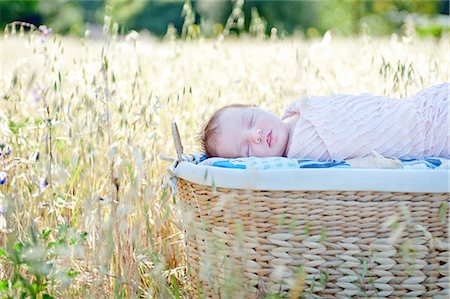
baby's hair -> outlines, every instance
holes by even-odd
[[[223,111],[229,108],[246,108],[257,107],[256,105],[242,104],[231,104],[223,107],[214,112],[214,113],[206,123],[203,127],[200,133],[200,138],[201,146],[203,151],[207,157],[211,157],[216,155],[214,145],[213,147],[211,143],[211,139],[216,136],[219,131],[218,119]]]

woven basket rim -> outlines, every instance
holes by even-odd
[[[370,191],[393,192],[440,193],[450,192],[450,171],[446,169],[424,170],[394,169],[353,169],[349,168],[335,169],[292,169],[258,170],[230,169],[211,166],[199,165],[184,161],[179,163],[174,172],[175,177],[181,178],[187,181],[202,185],[235,189],[256,190],[310,191]]]

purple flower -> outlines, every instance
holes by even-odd
[[[41,33],[41,42],[44,43],[48,37],[52,34],[53,31],[52,28],[49,28],[45,25],[41,25],[40,27],[39,25],[39,30]]]
[[[29,99],[35,103],[39,103],[40,100],[44,97],[46,93],[48,88],[46,87],[38,87],[34,89],[30,92]]]
[[[37,88],[32,91],[32,97],[33,101],[37,103],[38,102],[39,102],[42,97],[42,90],[38,88]]]
[[[11,150],[10,146],[6,146],[5,144],[0,144],[0,156],[4,155],[9,156],[11,154]]]
[[[6,172],[0,172],[0,185],[1,185],[5,184],[7,175],[6,176]]]
[[[47,186],[48,184],[46,179],[44,178],[39,178],[39,188],[41,192],[43,192]]]

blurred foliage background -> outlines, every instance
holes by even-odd
[[[406,23],[413,20],[418,36],[439,36],[449,28],[449,1],[445,0],[339,0],[306,1],[260,0],[197,0],[193,1],[171,0],[0,0],[0,25],[2,29],[10,22],[19,20],[38,25],[44,24],[61,34],[84,35],[88,30],[93,34],[101,30],[106,7],[110,7],[113,18],[119,25],[120,34],[133,30],[140,31],[146,30],[153,35],[162,37],[168,34],[181,36],[189,30],[191,36],[215,36],[224,32],[233,35],[238,35],[247,33],[268,36],[275,33],[279,36],[294,35],[309,37],[320,36],[330,29],[341,35],[350,35],[355,34],[384,35],[403,30]]]

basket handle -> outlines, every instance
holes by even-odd
[[[176,122],[172,122],[171,125],[172,129],[172,133],[175,146],[177,153],[177,161],[180,162],[182,161],[183,149],[183,145],[182,145],[180,136]]]

